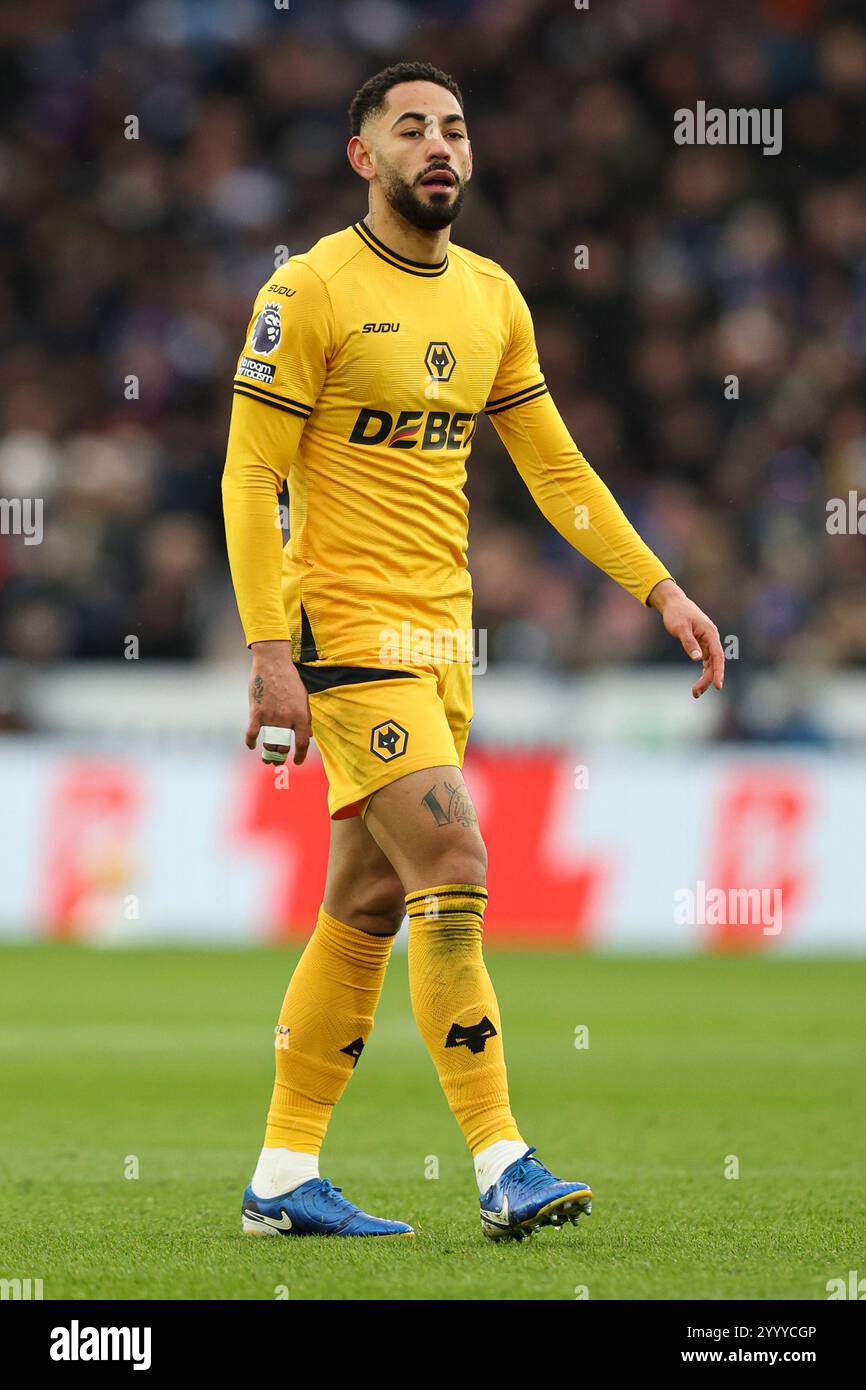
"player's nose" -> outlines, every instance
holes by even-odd
[[[451,149],[442,132],[437,129],[428,138],[425,142],[425,156],[430,161],[443,160],[450,163],[451,157]]]

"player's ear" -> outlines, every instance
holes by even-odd
[[[468,182],[470,180],[472,173],[472,148],[471,143],[467,141],[468,153],[468,161],[467,170],[464,182]]]
[[[375,169],[367,145],[360,136],[353,135],[350,139],[347,149],[347,157],[354,171],[367,181],[371,181],[375,176]]]

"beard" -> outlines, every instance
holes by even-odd
[[[411,225],[421,230],[440,230],[453,223],[461,209],[465,192],[465,186],[462,180],[457,184],[456,195],[452,201],[449,195],[434,195],[429,202],[421,199],[413,186],[392,170],[387,181],[382,184],[384,194],[390,206]]]

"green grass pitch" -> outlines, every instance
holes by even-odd
[[[472,1164],[411,1016],[405,951],[393,954],[372,1036],[333,1117],[319,1169],[367,1211],[412,1222],[416,1239],[251,1238],[240,1235],[239,1204],[260,1146],[273,1073],[272,1031],[297,950],[92,949],[70,945],[9,945],[0,949],[0,1067],[2,1074],[0,1277],[42,1278],[45,1299],[573,1299],[585,1289],[590,1299],[825,1299],[827,1280],[866,1270],[863,1188],[866,962],[701,957],[642,959],[562,953],[485,952],[502,1011],[513,1110],[525,1138],[556,1174],[593,1185],[594,1214],[561,1231],[545,1229],[525,1242],[494,1245],[482,1238]],[[574,1048],[578,1026],[589,1028],[589,1048]],[[140,1164],[137,1180],[123,1176],[130,1155]],[[731,1154],[739,1161],[739,1178],[724,1176]]]

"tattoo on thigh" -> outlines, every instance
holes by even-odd
[[[422,804],[427,806],[439,826],[457,822],[467,828],[477,825],[477,816],[465,785],[453,786],[444,781],[445,790],[448,794],[447,806],[443,808],[434,785],[422,799]]]

